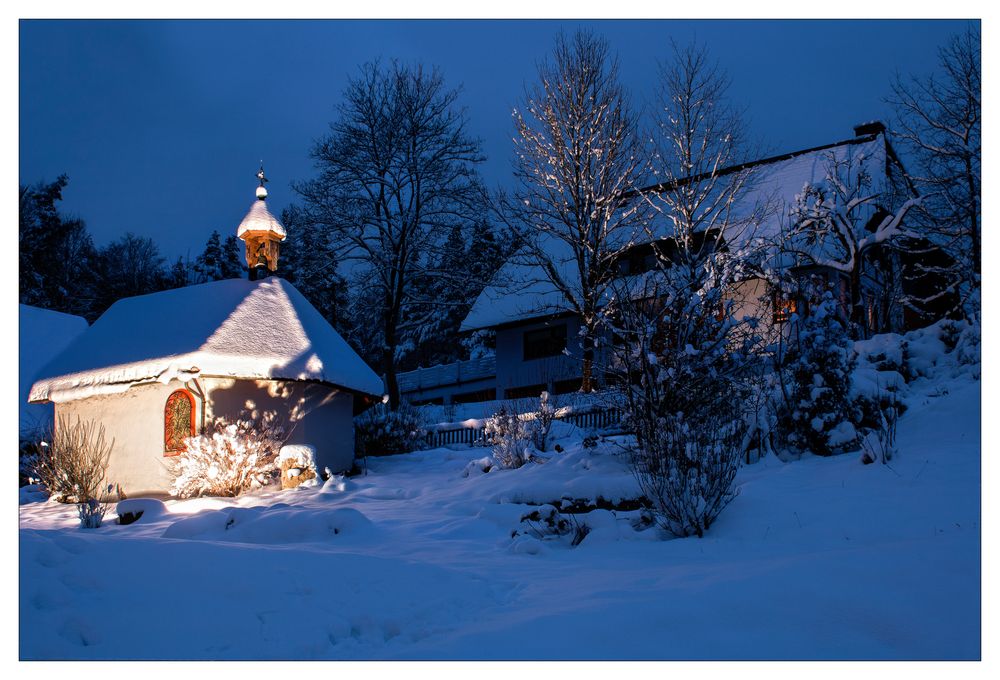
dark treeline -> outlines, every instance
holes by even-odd
[[[69,180],[64,174],[55,180],[20,187],[19,250],[19,301],[25,304],[81,316],[92,323],[118,299],[218,280],[246,277],[244,245],[235,235],[235,226],[223,237],[217,229],[208,235],[203,251],[193,259],[181,257],[170,263],[162,256],[155,240],[129,232],[103,247],[96,246],[83,220],[60,212],[59,203]],[[458,327],[479,292],[509,254],[512,240],[502,241],[487,222],[481,219],[450,230],[413,284],[415,304],[406,308],[396,363],[401,370],[469,357],[469,345],[458,340]],[[293,283],[370,364],[377,367],[382,360],[381,319],[382,302],[362,271],[344,274],[330,226],[311,220],[305,210],[293,204],[280,215],[289,237],[282,244],[278,275]]]
[[[469,133],[459,89],[448,87],[439,69],[394,61],[365,63],[349,81],[327,130],[312,146],[313,177],[292,183],[299,200],[281,214],[289,237],[282,243],[278,275],[292,282],[385,380],[392,406],[399,404],[397,372],[468,357],[490,339],[482,333],[463,339],[457,330],[474,301],[505,261],[517,252],[544,271],[549,283],[584,320],[584,388],[588,383],[602,297],[616,280],[617,260],[634,243],[614,233],[645,228],[650,206],[674,227],[680,243],[695,233],[709,233],[732,200],[712,203],[680,181],[644,203],[629,199],[650,181],[708,173],[710,187],[745,175],[715,175],[717,169],[760,156],[745,137],[725,92],[728,81],[703,48],[676,49],[661,66],[658,113],[647,130],[618,79],[617,59],[604,39],[586,32],[558,38],[551,60],[539,66],[538,80],[515,109],[514,188],[512,195],[488,191],[477,172],[484,159],[480,141]],[[918,274],[946,282],[931,291],[935,299],[947,294],[960,301],[950,313],[978,317],[980,264],[980,41],[978,28],[972,26],[940,50],[940,75],[895,79],[890,100],[897,114],[891,137],[907,154],[909,187],[925,198],[898,206],[884,196],[885,211],[908,212],[908,233],[919,233],[920,241],[893,233],[877,240],[883,250],[939,249],[948,256],[939,262],[920,262]],[[204,251],[195,258],[167,262],[152,239],[128,233],[104,247],[96,248],[83,220],[60,213],[58,205],[69,179],[64,177],[20,188],[20,302],[82,316],[92,322],[119,298],[245,275],[244,250],[231,225],[207,235]],[[579,270],[566,280],[545,246],[554,239],[564,243]],[[790,225],[789,233],[808,226],[808,237],[838,216],[824,212]],[[862,325],[858,265],[851,270],[853,324]],[[747,188],[738,184],[721,193],[735,201]],[[899,296],[895,303],[915,308],[927,301]],[[866,243],[873,239],[859,230],[851,235]]]
[[[233,234],[224,239],[214,230],[208,238],[204,251],[192,261],[180,258],[169,266],[153,239],[129,232],[104,247],[96,247],[82,219],[61,214],[57,205],[70,179],[63,174],[53,182],[20,187],[19,252],[19,299],[21,303],[81,316],[91,323],[118,299],[194,284],[240,276],[244,270],[242,243]]]

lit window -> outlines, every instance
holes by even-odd
[[[773,306],[774,310],[773,320],[775,324],[787,322],[797,310],[797,303],[795,299],[784,297],[779,291],[774,294]]]
[[[164,446],[166,455],[176,455],[185,449],[184,439],[195,435],[195,406],[193,396],[186,390],[179,390],[174,392],[168,397],[165,408]]]

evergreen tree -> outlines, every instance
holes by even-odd
[[[414,297],[422,300],[422,304],[409,307],[402,326],[406,347],[412,348],[406,355],[399,358],[400,366],[403,370],[449,362],[462,358],[463,349],[457,338],[458,328],[469,308],[469,289],[474,288],[468,277],[469,263],[463,226],[455,223],[451,228],[434,261],[425,268],[424,273],[414,281]]]
[[[191,269],[190,262],[180,256],[172,266],[167,276],[167,286],[172,289],[184,287],[191,284]]]
[[[206,282],[220,280],[225,278],[223,271],[224,253],[219,232],[215,229],[209,237],[204,250],[196,259],[194,267],[195,277],[196,282]]]
[[[222,259],[220,264],[221,278],[225,279],[244,278],[247,267],[244,255],[244,245],[236,235],[231,234],[222,242]]]
[[[93,307],[94,270],[97,265],[94,245],[83,221],[77,218],[67,218],[60,213],[56,205],[68,183],[67,175],[61,175],[53,182],[19,187],[19,302],[26,304],[83,316],[92,322],[96,317]]]
[[[466,359],[470,356],[470,344],[459,337],[460,325],[478,296],[518,245],[515,238],[506,238],[502,243],[487,220],[478,220],[470,228],[454,224],[442,245],[437,250],[438,256],[426,268],[427,275],[418,278],[415,284],[416,296],[424,302],[409,309],[403,325],[404,335],[408,340],[409,351],[400,358],[400,366],[403,370]]]
[[[806,318],[800,321],[798,342],[789,353],[787,370],[791,379],[791,389],[779,412],[778,428],[784,439],[796,452],[811,451],[819,456],[857,449],[858,437],[853,423],[855,416],[850,397],[852,374],[857,359],[844,321],[838,316],[836,302],[829,290],[821,293]]]
[[[518,235],[513,232],[498,234],[486,220],[480,220],[474,225],[467,256],[467,265],[470,287],[469,291],[473,302],[483,288],[490,283],[497,271],[520,246]]]
[[[288,232],[288,237],[282,245],[282,262],[280,274],[295,285],[329,323],[346,337],[350,335],[350,324],[346,314],[347,304],[347,282],[339,272],[336,253],[330,238],[329,229],[308,219],[298,207],[293,205],[283,211],[281,219]]]

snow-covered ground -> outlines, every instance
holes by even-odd
[[[20,654],[27,659],[973,659],[980,657],[980,382],[960,373],[945,381],[922,379],[912,382],[899,432],[900,455],[890,465],[862,465],[855,454],[782,463],[772,457],[740,470],[740,493],[704,539],[665,540],[655,528],[637,528],[638,511],[595,510],[575,517],[593,529],[576,548],[569,537],[534,539],[521,517],[561,497],[619,502],[637,495],[618,444],[605,440],[594,450],[583,449],[579,432],[557,423],[561,454],[516,470],[481,471],[486,449],[435,450],[369,460],[368,476],[331,480],[321,487],[262,493],[235,500],[204,499],[153,504],[136,524],[79,530],[74,507],[45,502],[25,502],[20,511]]]

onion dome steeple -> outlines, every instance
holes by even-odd
[[[283,226],[268,210],[266,205],[267,191],[264,183],[269,182],[264,173],[263,162],[256,175],[259,181],[259,185],[256,190],[256,199],[247,214],[238,227],[237,236],[245,242],[246,250],[246,257],[250,281],[264,278],[276,272],[279,252],[279,243],[285,239],[287,235]]]

